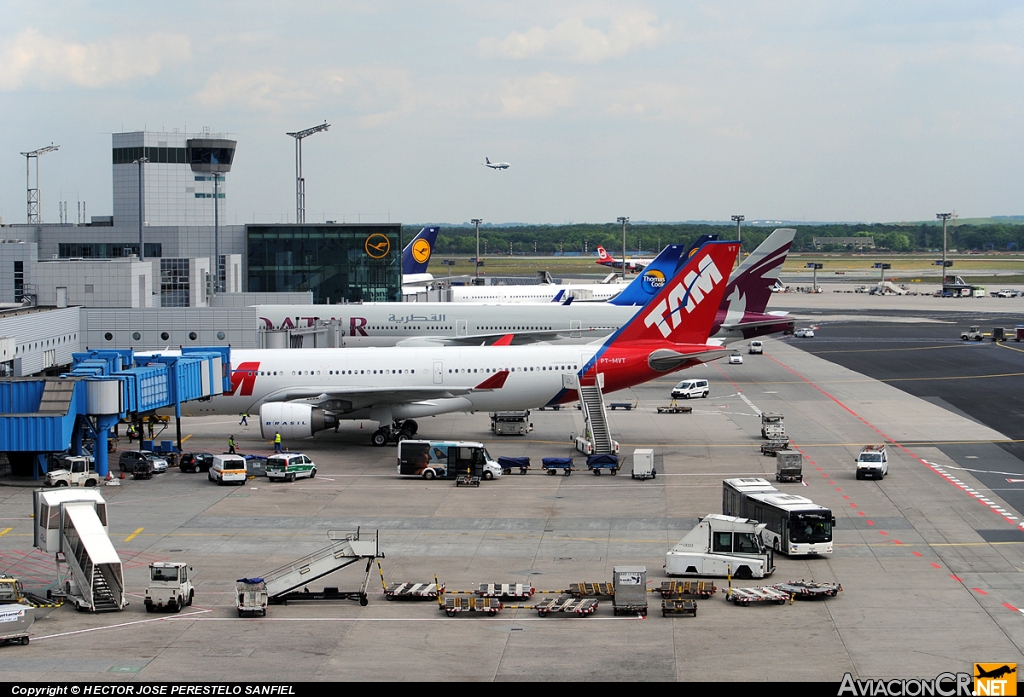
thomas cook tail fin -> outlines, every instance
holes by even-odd
[[[681,266],[677,272],[661,289],[633,318],[606,341],[605,347],[626,342],[646,341],[669,342],[679,344],[706,344],[728,283],[728,274],[739,250],[738,242],[709,242],[703,246]]]
[[[621,306],[639,306],[645,304],[665,286],[666,281],[674,276],[680,264],[684,249],[684,245],[668,245],[661,252],[645,269],[641,274],[635,277],[625,289],[607,302],[611,304]]]

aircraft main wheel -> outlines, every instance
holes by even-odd
[[[411,419],[409,419],[404,422],[402,426],[402,430],[407,431],[411,435],[415,435],[418,431],[418,425],[416,421]]]
[[[371,437],[371,441],[374,446],[380,447],[386,445],[388,441],[387,434],[383,429],[379,429],[373,433]]]

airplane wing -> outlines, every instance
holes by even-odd
[[[492,374],[484,381],[474,386],[447,386],[441,385],[430,387],[425,386],[405,388],[352,387],[336,388],[326,392],[319,386],[292,386],[264,396],[263,402],[301,402],[315,404],[321,404],[327,402],[341,402],[344,406],[343,411],[349,411],[373,405],[390,404],[405,404],[428,400],[454,398],[475,392],[502,389],[510,371],[504,370]]]

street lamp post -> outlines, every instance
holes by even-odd
[[[476,231],[476,247],[475,270],[475,283],[478,283],[479,279],[480,253],[480,246],[479,227],[483,220],[475,217],[471,222],[475,225]]]
[[[736,222],[737,234],[737,239],[740,243],[740,252],[737,256],[736,262],[737,266],[741,261],[742,252],[741,233],[741,224],[745,219],[745,215],[732,215],[731,218],[732,221]]]
[[[143,192],[143,187],[144,183],[143,176],[143,165],[149,162],[149,158],[141,157],[132,162],[139,165],[139,219],[138,223],[139,237],[139,258],[141,262],[145,260],[143,232],[144,205]]]
[[[942,220],[942,237],[943,245],[940,293],[943,292],[946,284],[946,276],[947,262],[946,258],[947,254],[947,243],[946,230],[948,220],[952,217],[952,213],[937,213],[936,218]]]
[[[621,216],[616,219],[622,226],[622,271],[621,275],[623,280],[625,280],[626,274],[626,224],[629,220],[629,217]]]
[[[812,282],[813,286],[812,288],[813,292],[817,292],[818,288],[816,280],[816,274],[818,270],[823,268],[823,263],[818,263],[811,262],[806,264],[806,267],[813,269],[813,278]]]

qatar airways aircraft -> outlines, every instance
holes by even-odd
[[[375,420],[381,425],[370,438],[376,446],[415,434],[419,428],[413,418],[452,412],[521,410],[576,401],[575,383],[592,384],[602,373],[605,392],[614,392],[727,354],[727,349],[707,343],[738,249],[738,242],[712,242],[701,247],[631,320],[605,341],[582,345],[312,349],[232,350],[231,392],[182,405],[182,415],[258,413],[264,438],[279,430],[285,438],[306,438],[343,420]]]
[[[344,330],[343,345],[347,347],[378,346],[471,345],[492,344],[512,334],[511,344],[522,344],[556,340],[581,343],[609,335],[625,324],[675,273],[677,267],[707,240],[703,236],[688,249],[681,245],[669,245],[619,295],[605,303],[484,304],[480,303],[366,303],[355,305],[258,305],[257,314],[266,329],[283,329],[315,326],[317,321],[339,320]],[[712,332],[712,340],[726,343],[794,330],[794,322],[783,313],[767,313],[767,306],[794,237],[794,229],[776,229],[732,274]]]

